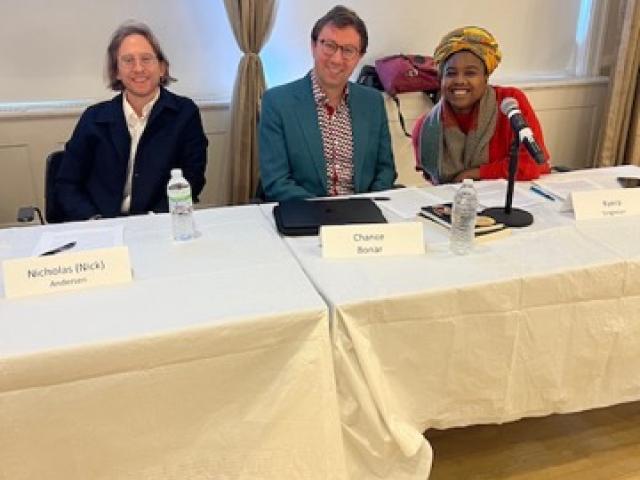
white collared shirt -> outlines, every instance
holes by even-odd
[[[123,93],[123,109],[127,125],[131,138],[129,161],[127,171],[127,178],[124,189],[121,207],[121,212],[125,214],[129,212],[130,208],[133,174],[136,154],[139,141],[146,127],[149,115],[152,109],[159,97],[160,93],[160,88],[152,100],[143,107],[141,117],[139,117],[126,99],[126,93]]]

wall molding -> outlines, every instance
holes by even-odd
[[[13,102],[8,102],[0,103],[0,119],[22,118],[72,116],[77,118],[88,107],[98,102],[108,100],[108,98],[103,99],[56,101]],[[228,109],[230,105],[230,101],[226,100],[204,99],[194,99],[195,103],[199,106],[201,110],[224,110]]]

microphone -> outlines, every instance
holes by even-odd
[[[535,140],[533,133],[526,121],[519,108],[519,105],[516,99],[512,97],[505,97],[501,103],[500,110],[509,118],[512,128],[519,137],[520,142],[524,144],[531,156],[537,164],[543,164],[545,161],[544,154],[542,150]]]

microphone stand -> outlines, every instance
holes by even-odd
[[[515,178],[518,164],[518,154],[520,146],[520,142],[519,135],[516,133],[510,147],[510,154],[508,182],[504,209],[501,207],[494,207],[488,208],[481,212],[481,215],[488,216],[494,218],[497,223],[502,223],[509,227],[525,227],[533,224],[533,218],[532,214],[524,210],[516,208],[512,208],[513,195],[515,182]]]

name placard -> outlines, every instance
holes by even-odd
[[[6,298],[11,298],[82,289],[128,282],[132,280],[128,248],[124,246],[110,248],[90,250],[80,252],[38,257],[32,257],[4,260],[3,265],[5,292]]]
[[[601,189],[597,190],[573,192],[571,196],[575,217],[576,220],[619,217],[623,216],[640,215],[640,188],[632,188],[630,189]]]
[[[322,226],[320,232],[323,258],[331,258],[364,257],[402,255],[419,255],[424,254],[425,250],[423,234],[423,224],[416,222],[408,223],[380,224],[362,224],[339,226]]]

